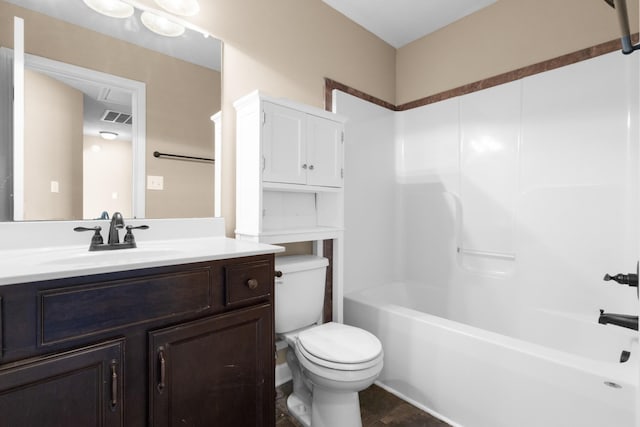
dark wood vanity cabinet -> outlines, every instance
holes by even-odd
[[[256,256],[4,286],[0,286],[0,342],[0,427],[90,426],[274,426],[275,419],[273,300],[273,254]]]

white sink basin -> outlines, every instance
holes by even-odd
[[[77,249],[64,251],[54,258],[44,261],[43,264],[53,265],[76,266],[78,267],[125,264],[153,261],[158,259],[173,258],[181,254],[183,251],[178,249],[167,247],[139,247],[137,248],[107,250],[90,252],[86,249],[81,251]]]

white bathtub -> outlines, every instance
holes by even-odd
[[[344,302],[344,322],[366,329],[381,339],[385,353],[384,367],[377,384],[453,425],[468,427],[633,427],[635,423],[635,395],[637,384],[638,343],[634,331],[597,324],[597,312],[592,320],[540,310],[524,314],[515,328],[513,324],[508,328],[521,334],[518,338],[482,329],[442,317],[449,315],[434,290],[424,286],[394,283],[388,285],[347,295]],[[622,365],[618,360],[622,350],[631,350],[631,359]]]

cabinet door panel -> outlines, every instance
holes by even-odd
[[[306,183],[306,171],[305,122],[305,114],[291,109],[264,102],[265,121],[263,128],[263,144],[262,148],[264,158],[263,181],[302,184]]]
[[[60,426],[107,427],[123,425],[122,397],[122,373],[123,345],[122,340],[53,356],[44,357],[9,365],[0,369],[0,424],[4,427],[56,427]]]
[[[342,175],[343,161],[342,130],[342,125],[333,121],[313,116],[308,116],[307,127],[307,159],[309,164],[309,168],[307,176],[307,184],[312,185],[336,187],[342,187],[343,183]]]
[[[208,318],[149,333],[150,373],[150,405],[151,423],[154,427],[167,426],[222,426],[247,427],[272,426],[275,422],[272,321],[270,304],[263,305]]]

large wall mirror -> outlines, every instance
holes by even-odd
[[[0,220],[63,220],[94,219],[120,210],[126,217],[166,218],[214,216],[214,161],[201,160],[214,158],[214,124],[210,117],[221,109],[221,42],[194,26],[178,36],[163,36],[150,31],[142,22],[139,8],[128,18],[108,17],[95,12],[81,0],[0,0]],[[14,17],[22,18],[24,25],[24,91],[18,93],[24,105],[23,146],[15,147],[12,108]],[[196,160],[166,156],[154,157],[154,152],[201,158]]]

